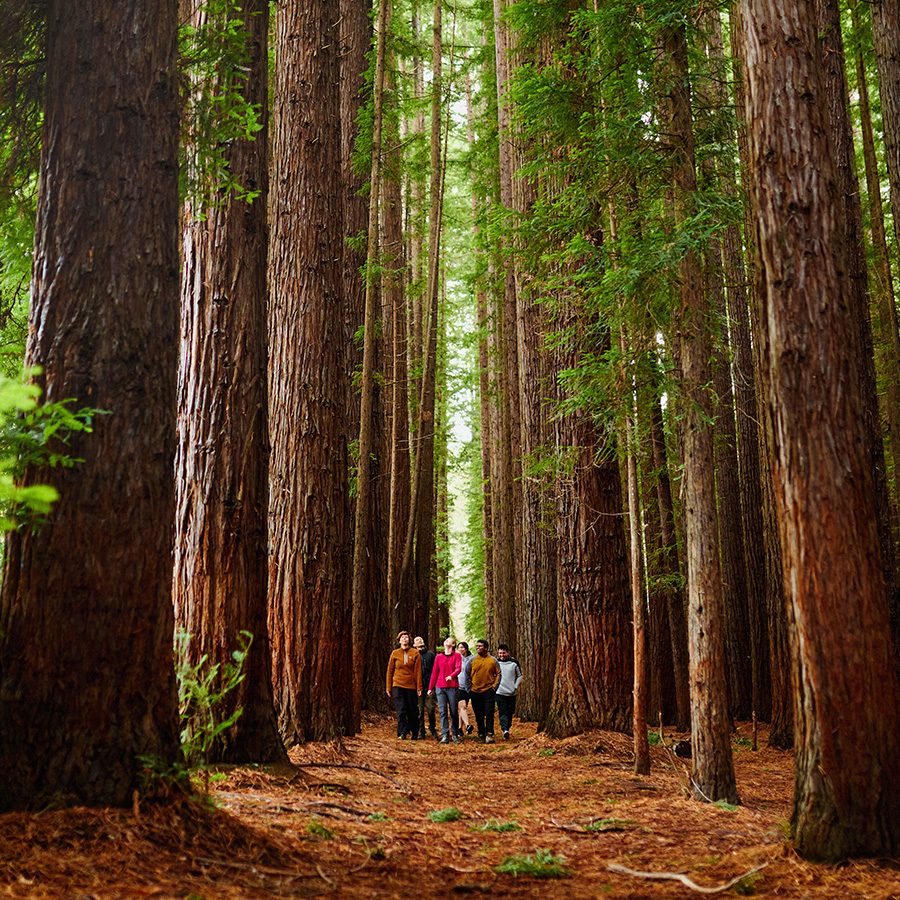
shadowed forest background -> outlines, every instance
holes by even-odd
[[[477,887],[528,894],[542,877],[572,877],[575,897],[608,875],[603,859],[643,862],[669,874],[691,870],[717,814],[735,815],[720,881],[772,865],[755,890],[821,890],[894,897],[900,830],[900,575],[900,343],[896,297],[900,219],[900,7],[892,0],[744,0],[718,3],[600,0],[127,0],[114,4],[0,0],[0,513],[5,534],[0,612],[0,832],[11,840],[0,880],[23,895],[56,896],[91,870],[101,897],[120,863],[88,840],[68,875],[37,848],[69,846],[68,827],[104,834],[144,862],[116,878],[150,879],[155,851],[185,849],[160,891],[211,889],[216,896],[327,891],[404,895],[402,860],[476,876]],[[385,664],[401,627],[434,647],[448,634],[508,643],[526,675],[517,699],[521,744],[497,749],[392,748],[386,741]],[[394,789],[415,806],[443,783],[487,806],[500,770],[520,775],[500,792],[509,806],[538,804],[495,838],[543,871],[448,864],[427,826],[412,847],[386,824],[384,844],[363,825],[404,819],[383,804]],[[647,791],[628,812],[684,827],[684,855],[648,849],[652,826],[595,810]],[[366,846],[359,869],[310,824],[313,806],[357,822],[346,846]],[[564,835],[569,869],[533,841]],[[317,768],[348,769],[350,781],[309,781]],[[814,866],[860,857],[881,860],[841,872]],[[303,840],[270,813],[306,816]],[[231,869],[252,865],[261,882],[242,882]],[[677,895],[669,879],[636,887]],[[676,735],[691,753],[685,764],[671,752]]]

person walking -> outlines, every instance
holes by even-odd
[[[459,676],[458,709],[458,716],[460,724],[460,731],[468,735],[472,734],[474,728],[470,723],[468,714],[469,692],[469,670],[473,657],[467,642],[462,641],[457,644],[457,649],[462,661],[462,666]]]
[[[459,743],[461,739],[458,716],[458,678],[462,665],[462,659],[456,651],[456,642],[451,636],[444,640],[443,652],[436,657],[429,682],[428,693],[436,695],[441,727],[440,743],[449,744],[451,737],[454,743]]]
[[[434,696],[423,692],[418,699],[418,724],[419,738],[426,739],[426,731],[425,726],[427,717],[431,736],[438,740],[436,728],[436,701]],[[424,686],[429,683],[436,656],[434,651],[426,648],[425,640],[420,636],[415,636],[414,645],[422,660],[422,677]]]
[[[509,740],[511,726],[516,704],[516,694],[523,677],[521,669],[517,661],[511,657],[508,645],[501,643],[497,649],[497,657],[500,670],[500,679],[496,691],[496,702],[500,726],[504,741]]]
[[[488,654],[488,645],[486,640],[480,638],[476,643],[476,653],[470,665],[469,676],[470,683],[469,690],[477,724],[479,740],[484,743],[493,743],[495,692],[500,679],[500,670],[497,660]]]
[[[414,741],[418,736],[418,711],[417,697],[421,696],[423,683],[422,678],[421,659],[417,650],[410,646],[410,634],[405,631],[400,631],[397,636],[399,647],[392,652],[389,659],[386,676],[386,694],[393,699],[397,718],[397,738],[403,740],[410,732]]]

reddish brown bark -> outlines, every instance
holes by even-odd
[[[692,787],[697,799],[738,801],[730,740],[724,649],[724,603],[717,540],[712,434],[709,424],[714,410],[708,386],[710,382],[711,336],[708,307],[703,296],[700,260],[696,251],[688,248],[679,264],[680,308],[677,313],[678,347],[681,388],[684,398],[684,508],[688,595],[688,626],[693,764]],[[682,226],[693,212],[696,185],[687,46],[683,25],[672,25],[663,30],[667,124],[673,155],[674,202],[676,223]]]
[[[270,345],[270,504],[269,619],[273,653],[273,678],[282,736],[287,744],[333,738],[351,730],[350,548],[346,434],[348,381],[342,270],[341,177],[337,19],[329,1],[282,3],[277,18],[271,214],[269,339]]]
[[[0,808],[42,808],[50,804],[126,805],[139,785],[144,755],[171,766],[180,758],[172,648],[173,617],[171,604],[178,309],[178,102],[176,86],[176,0],[140,3],[71,4],[53,0],[46,5],[46,89],[27,365],[43,367],[38,381],[48,402],[67,400],[107,410],[90,433],[73,434],[65,452],[82,460],[77,466],[27,472],[25,482],[52,483],[61,496],[42,526],[13,533],[7,539],[0,614]]]
[[[795,680],[797,769],[793,824],[796,847],[804,856],[836,860],[847,855],[893,853],[900,845],[900,773],[894,763],[893,737],[900,726],[900,701],[888,627],[888,605],[876,518],[876,492],[863,408],[857,311],[851,301],[839,183],[834,159],[815,17],[810,6],[785,6],[772,0],[743,0],[746,59],[746,110],[753,167],[752,196],[756,213],[767,316],[772,403],[777,444],[775,471],[785,575],[795,619],[793,631],[798,663]]]
[[[241,11],[250,54],[242,91],[248,103],[256,104],[263,128],[253,140],[234,140],[227,152],[230,173],[246,190],[260,192],[252,203],[223,197],[195,220],[187,207],[183,241],[181,324],[181,367],[178,386],[178,452],[176,456],[176,526],[173,595],[177,628],[191,635],[187,659],[195,666],[203,656],[224,671],[245,629],[253,635],[252,647],[243,665],[244,680],[224,698],[217,713],[223,719],[239,708],[243,710],[235,725],[222,735],[209,754],[209,761],[264,762],[287,759],[278,734],[273,704],[267,618],[267,521],[268,485],[266,287],[267,237],[266,221],[267,179],[268,4],[263,0],[245,0]],[[203,28],[204,5],[196,3],[191,12],[192,23]]]

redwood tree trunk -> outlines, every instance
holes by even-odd
[[[679,264],[681,306],[678,314],[680,377],[684,400],[684,470],[685,488],[684,511],[686,539],[688,595],[688,627],[693,758],[693,792],[698,799],[738,801],[731,751],[724,650],[724,604],[717,541],[712,431],[708,423],[712,417],[712,399],[709,391],[711,347],[709,309],[703,296],[700,260],[696,250],[688,249]],[[687,48],[683,24],[664,28],[662,49],[666,56],[668,124],[673,152],[676,222],[682,226],[693,212],[693,197],[696,187]]]
[[[171,603],[178,311],[178,102],[176,84],[176,1],[73,4],[52,0],[46,6],[46,95],[27,365],[43,367],[38,381],[48,402],[67,400],[109,411],[96,420],[93,434],[74,434],[65,452],[84,460],[74,467],[28,471],[25,482],[53,484],[61,495],[46,523],[8,536],[0,611],[0,809],[42,807],[52,804],[126,805],[140,782],[141,756],[157,757],[166,767],[180,759],[172,646],[173,615]]]
[[[270,654],[267,627],[267,517],[268,485],[266,287],[267,236],[266,223],[267,179],[268,3],[263,0],[245,0],[241,11],[250,54],[243,90],[247,102],[257,105],[263,127],[253,140],[235,140],[228,150],[229,171],[246,189],[260,192],[252,203],[225,197],[194,220],[188,207],[183,238],[181,365],[178,387],[178,452],[176,458],[176,530],[173,594],[177,627],[190,634],[189,661],[195,665],[203,656],[225,668],[245,629],[254,636],[243,670],[246,678],[225,698],[218,713],[224,718],[240,707],[243,714],[212,748],[209,761],[260,762],[287,759],[277,731],[272,695]],[[205,4],[196,3],[191,15],[200,27]]]
[[[833,158],[815,18],[811,4],[786,6],[773,0],[743,0],[746,53],[746,109],[754,174],[751,182],[766,295],[772,406],[777,437],[776,484],[785,576],[796,621],[792,633],[799,662],[795,680],[796,786],[793,823],[796,846],[804,856],[832,860],[858,854],[891,854],[900,847],[900,773],[895,764],[894,740],[900,726],[900,701],[888,627],[888,607],[876,517],[876,494],[866,428],[862,418],[863,392],[859,372],[861,347],[847,270],[837,173]]]
[[[350,575],[349,501],[346,435],[348,379],[342,268],[343,247],[337,16],[329,0],[291,0],[278,6],[271,212],[269,341],[270,421],[270,498],[269,617],[273,654],[273,678],[282,736],[288,746],[307,740],[324,740],[351,732]]]

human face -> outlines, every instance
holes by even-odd
[[[444,642],[444,654],[449,655],[453,653],[456,645],[452,638],[447,638]]]
[[[487,655],[487,648],[484,642],[480,641],[476,643],[476,650],[479,656],[483,657]]]
[[[510,657],[509,650],[498,650],[498,659],[501,661],[507,661]]]
[[[401,649],[406,650],[410,647],[410,640],[409,635],[404,633],[399,638],[399,644]]]
[[[423,651],[425,648],[425,644],[424,640],[421,636],[417,636],[414,640],[414,647],[419,651]]]

